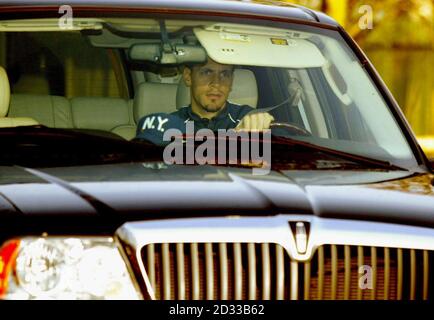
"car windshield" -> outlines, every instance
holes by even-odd
[[[196,120],[194,125],[215,122],[223,115],[222,129],[228,128],[226,122],[238,124],[243,118],[235,119],[238,108],[248,106],[249,114],[269,114],[273,146],[278,144],[280,148],[294,148],[294,141],[300,141],[304,148],[297,151],[307,157],[315,152],[315,161],[324,157],[330,161],[330,151],[337,151],[332,158],[366,164],[393,165],[406,168],[417,167],[417,162],[407,140],[385,101],[363,65],[337,31],[293,23],[260,24],[249,22],[175,19],[169,18],[159,19],[119,17],[76,18],[69,27],[61,26],[57,19],[3,20],[0,26],[0,62],[6,71],[10,87],[11,97],[5,117],[34,130],[44,130],[46,139],[58,134],[58,141],[72,137],[47,130],[52,128],[87,134],[117,138],[133,145],[141,129],[159,129],[166,120],[161,114],[181,116],[181,120]],[[185,77],[185,68],[198,71],[196,75],[206,83],[232,81],[232,86],[227,98],[226,109],[206,120],[192,110],[192,99],[200,100],[200,93],[194,92]],[[224,69],[203,69],[208,60],[219,66],[230,66],[228,75]],[[0,131],[3,136],[15,132],[24,132],[21,127],[11,126]],[[206,93],[214,99],[226,98],[219,90]],[[107,154],[107,146],[98,142],[90,148],[97,153],[100,145]],[[55,151],[47,147],[42,150],[47,154]],[[290,153],[283,152],[284,157],[291,157]],[[216,123],[212,129],[220,129]]]

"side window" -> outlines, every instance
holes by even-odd
[[[270,113],[273,115],[277,122],[291,122],[295,124],[303,125],[303,121],[298,109],[292,107],[291,102],[290,92],[288,91],[289,81],[290,80],[286,69],[257,67],[253,69],[257,80],[259,92],[259,99],[258,106],[262,108],[275,107]]]
[[[258,83],[259,91],[259,107],[265,107],[278,106],[271,112],[277,122],[289,122],[307,130],[315,136],[328,138],[329,134],[322,110],[312,82],[306,69],[293,69],[263,68],[259,67],[254,69]]]
[[[294,95],[298,98],[297,107],[302,115],[303,123],[306,129],[316,136],[323,138],[328,138],[329,136],[325,118],[315,91],[307,70],[303,69],[299,69],[295,70],[288,70],[288,72],[291,82],[288,88],[290,95]]]
[[[340,140],[347,140],[364,142],[369,143],[375,143],[374,137],[365,123],[355,103],[347,93],[347,88],[345,83],[339,74],[330,75],[323,69],[310,69],[308,73],[311,80],[326,124],[329,132],[330,138]]]
[[[7,33],[5,39],[7,48],[5,61],[10,80],[12,93],[26,93],[64,96],[68,98],[79,96],[121,97],[118,81],[121,77],[116,77],[113,66],[115,58],[112,52],[105,49],[92,47],[79,32],[49,32],[29,33],[22,32],[18,33]]]

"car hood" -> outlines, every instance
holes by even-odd
[[[434,192],[432,184],[433,175],[427,174],[414,174],[404,171],[295,171],[272,171],[267,175],[252,175],[251,169],[209,166],[168,166],[163,163],[131,163],[124,164],[36,169],[17,167],[0,167],[0,212],[1,216],[40,217],[78,216],[103,218],[114,217],[120,221],[157,218],[226,215],[265,215],[288,214],[309,214],[324,217],[381,221],[434,227]]]

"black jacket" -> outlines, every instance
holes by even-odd
[[[193,112],[190,105],[182,108],[170,114],[177,116],[183,120],[184,122],[189,121],[194,121],[194,125],[195,131],[205,128],[215,131],[219,129],[234,129],[245,115],[254,109],[252,107],[245,105],[237,105],[227,102],[224,110],[223,110],[215,117],[211,119],[202,118]]]

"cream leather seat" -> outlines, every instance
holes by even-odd
[[[143,116],[153,113],[170,113],[176,111],[176,96],[177,84],[156,83],[150,82],[145,82],[138,85],[134,99],[133,106],[133,115],[135,123],[138,123]],[[131,125],[122,125],[110,130],[128,140],[135,138],[137,128],[135,124]]]
[[[112,131],[117,127],[125,125],[134,125],[134,122],[132,112],[132,100],[127,100],[122,98],[106,97],[75,97],[70,99],[73,127],[79,129],[89,129],[107,131]]]
[[[144,82],[139,85],[134,100],[134,116],[137,123],[145,115],[153,113],[170,113],[176,111],[176,98],[177,84],[160,83]]]
[[[133,107],[134,119],[136,123],[144,116],[151,113],[171,113],[184,106],[190,105],[190,91],[181,77],[180,83],[176,84],[153,83],[149,82],[142,83],[138,86],[134,101]],[[232,90],[228,98],[229,102],[242,105],[248,105],[255,108],[258,100],[258,92],[256,79],[252,71],[243,69],[235,69]],[[126,125],[115,128],[116,129],[111,131],[129,140],[135,137],[137,126]]]
[[[234,69],[234,77],[232,86],[232,90],[228,97],[228,101],[235,104],[244,105],[248,105],[254,108],[256,108],[258,100],[258,91],[256,79],[254,74],[252,71],[245,69]],[[183,79],[181,79],[178,85],[176,96],[176,105],[177,109],[179,109],[190,104],[191,99],[190,96],[190,88],[186,86],[186,85]]]
[[[37,125],[38,123],[37,121],[31,118],[23,117],[18,117],[14,118],[10,117],[7,117],[9,111],[10,101],[10,86],[8,77],[6,72],[4,68],[0,66],[0,127],[9,127],[26,126]]]
[[[73,128],[71,109],[69,100],[64,97],[51,95],[35,94],[15,93],[11,95],[8,117],[29,117],[35,119],[40,124],[53,128]]]

